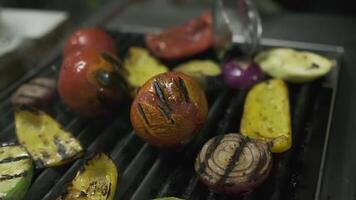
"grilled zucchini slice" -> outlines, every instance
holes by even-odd
[[[303,51],[298,51],[293,49],[285,48],[276,48],[259,53],[255,58],[255,62],[259,64],[262,70],[269,75],[275,78],[283,79],[283,80],[295,83],[301,83],[311,81],[316,79],[328,73],[332,68],[335,64],[335,62],[319,55],[311,52]]]
[[[291,147],[292,140],[290,112],[288,88],[282,80],[278,79],[265,81],[254,86],[249,92],[245,101],[243,114],[240,126],[240,132],[244,135],[253,138],[263,140],[271,144],[271,152],[278,153],[286,151]]]
[[[68,132],[63,129],[60,124],[44,112],[27,107],[22,107],[15,110],[15,121],[17,138],[19,142],[29,153],[35,162],[38,168],[58,166],[71,161],[81,156],[83,152],[83,149],[79,141]]]
[[[56,199],[59,200],[70,200],[74,199],[83,200],[113,200],[115,195],[117,183],[118,173],[116,166],[110,158],[104,154],[102,153],[96,155],[88,161],[81,170],[79,170],[76,176],[68,188],[66,193],[62,196]]]
[[[11,144],[0,144],[0,199],[9,200],[22,200],[30,185],[33,173],[33,165],[32,161],[30,157],[23,147],[19,145]]]

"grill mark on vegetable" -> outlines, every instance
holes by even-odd
[[[111,190],[111,185],[112,185],[110,181],[109,186],[109,188],[106,195],[106,199],[109,199],[110,194]]]
[[[137,106],[137,111],[142,119],[143,119],[145,123],[149,126],[150,124],[147,117],[146,116],[144,111],[140,103],[138,103]]]
[[[0,181],[4,181],[13,179],[21,177],[23,177],[27,176],[27,172],[23,172],[18,174],[12,175],[4,175],[0,176]]]
[[[29,105],[25,104],[20,104],[16,106],[15,111],[16,112],[26,111],[30,112],[35,115],[39,115],[43,114],[42,112]]]
[[[66,152],[66,147],[63,145],[58,137],[54,137],[54,144],[56,145],[58,154],[64,159],[70,158],[70,154],[69,156]]]
[[[209,145],[206,151],[206,154],[204,160],[200,162],[200,166],[198,170],[198,174],[202,175],[206,169],[208,160],[210,159],[213,153],[219,145],[224,136],[222,135],[215,137],[212,142],[211,145]]]
[[[31,82],[27,84],[30,86],[37,86],[41,88],[46,89],[48,92],[48,90],[52,90],[55,88],[51,86],[53,85],[47,85],[42,83],[36,82]]]
[[[265,165],[267,161],[267,159],[265,151],[261,152],[261,151],[258,152],[262,153],[262,157],[259,159],[255,169],[251,172],[250,177],[247,179],[251,181],[256,181],[258,178],[260,174],[260,172]],[[257,146],[256,148],[258,148]]]
[[[317,69],[321,67],[317,64],[315,63],[311,63],[313,64],[307,69]]]
[[[170,113],[169,114],[165,108],[160,105],[158,107],[161,112],[164,116],[167,121],[169,121],[169,123],[174,123],[174,120],[171,118]]]
[[[178,87],[182,93],[185,101],[188,102],[189,102],[190,99],[188,91],[184,81],[181,77],[178,77]]]
[[[29,156],[27,155],[25,156],[13,157],[9,157],[2,160],[0,160],[0,164],[8,163],[13,162],[19,161],[22,160],[29,159]]]
[[[159,99],[160,106],[159,106],[160,108],[163,112],[166,118],[173,121],[171,117],[171,110],[168,104],[164,95],[164,93],[158,82],[155,80],[153,83],[154,88],[155,92]]]
[[[122,70],[123,68],[121,63],[110,55],[110,54],[104,52],[100,54],[103,59],[109,63],[115,66],[117,66],[115,67],[119,70]]]
[[[239,160],[242,153],[247,144],[250,142],[248,138],[245,138],[241,137],[241,140],[239,145],[236,149],[233,155],[230,157],[229,162],[226,168],[224,173],[217,182],[216,185],[219,186],[223,184],[224,184],[229,175],[235,167],[238,160]]]

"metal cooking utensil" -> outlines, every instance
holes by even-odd
[[[220,59],[223,59],[228,51],[231,49],[233,43],[237,43],[242,52],[245,56],[250,57],[257,51],[262,33],[262,26],[260,17],[258,12],[252,1],[253,0],[214,0],[213,3],[213,22],[214,42],[214,46]]]

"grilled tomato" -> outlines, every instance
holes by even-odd
[[[64,104],[65,104],[72,110],[84,116],[90,117],[99,114],[101,114],[115,107],[122,98],[125,92],[126,82],[123,77],[123,73],[121,64],[117,58],[111,54],[103,52],[100,52],[94,49],[86,49],[69,55],[65,58],[60,70],[60,73],[58,83],[58,88],[59,94]]]
[[[56,199],[58,200],[71,200],[75,199],[82,200],[113,200],[115,195],[117,183],[118,173],[116,166],[113,162],[107,155],[101,153],[94,156],[94,157],[87,161],[83,168],[79,170],[76,176],[68,188],[64,195]]]
[[[131,122],[138,135],[149,143],[156,146],[164,148],[173,148],[185,143],[196,133],[199,128],[205,121],[207,117],[208,109],[207,101],[204,92],[196,82],[191,77],[179,72],[167,72],[153,77],[144,84],[139,91],[131,107]]]
[[[19,142],[29,153],[35,162],[38,168],[58,166],[71,161],[81,156],[83,152],[83,149],[79,141],[68,132],[63,129],[60,124],[44,112],[28,107],[22,107],[15,110],[15,122],[17,138]]]
[[[63,55],[66,56],[76,51],[77,51],[88,48],[93,48],[98,50],[99,51],[103,51],[111,53],[115,55],[116,55],[117,52],[115,44],[112,38],[105,32],[97,28],[83,28],[74,32],[69,36],[64,45],[63,51]]]
[[[0,144],[0,199],[9,200],[22,200],[28,189],[30,185],[33,173],[33,164],[31,159],[27,152],[20,145],[10,144]]]
[[[212,30],[212,16],[210,12],[205,12],[200,16],[185,23],[179,26],[170,28],[159,33],[154,33],[146,35],[145,39],[146,45],[151,51],[154,55],[160,58],[167,60],[173,60],[180,59],[194,55],[202,52],[208,49],[212,46],[213,37]]]

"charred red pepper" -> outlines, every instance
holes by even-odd
[[[117,104],[121,99],[125,92],[126,82],[122,77],[121,64],[117,58],[111,54],[104,52],[100,52],[94,49],[85,49],[69,55],[65,58],[61,68],[58,83],[59,94],[63,102],[72,110],[84,116],[92,116],[101,113],[106,110],[105,108],[111,108]]]
[[[191,56],[202,52],[206,50],[212,46],[213,37],[212,30],[212,17],[211,12],[205,12],[200,16],[185,23],[179,26],[173,27],[159,33],[146,35],[145,40],[147,46],[155,56],[167,60],[172,60],[179,59]]]

